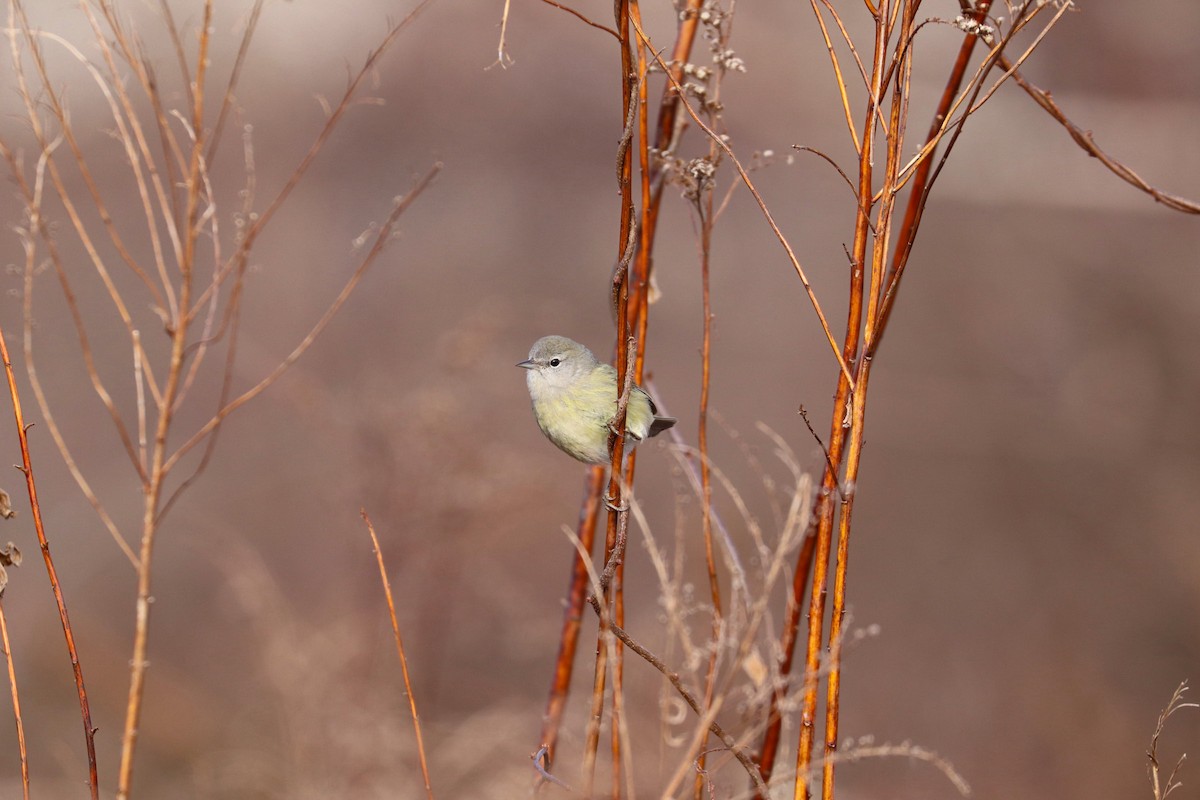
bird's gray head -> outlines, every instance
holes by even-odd
[[[568,388],[578,379],[591,373],[598,363],[591,351],[581,344],[563,336],[546,336],[536,341],[529,352],[529,358],[515,365],[528,370],[527,381],[530,392],[536,397],[543,393],[561,391]]]

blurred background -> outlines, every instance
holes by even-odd
[[[621,121],[616,41],[547,4],[516,0],[508,18],[506,67],[496,65],[502,4],[438,2],[427,8],[379,63],[362,95],[254,253],[234,385],[249,388],[293,349],[359,262],[351,244],[437,160],[445,169],[401,221],[398,236],[315,346],[268,392],[227,420],[208,471],[170,512],[157,545],[149,680],[135,790],[152,798],[418,797],[413,735],[373,554],[358,509],[371,512],[387,557],[438,797],[508,798],[528,795],[572,550],[561,526],[575,524],[584,472],[538,433],[517,363],[539,335],[563,333],[607,354],[614,339],[606,288],[617,251],[618,198],[613,165]],[[1181,680],[1200,678],[1200,359],[1200,220],[1167,210],[1108,173],[1011,84],[971,120],[933,194],[885,343],[875,364],[848,582],[852,629],[878,631],[846,654],[841,732],[849,739],[922,745],[948,759],[981,797],[1150,797],[1145,755],[1157,716]],[[786,476],[758,422],[777,430],[811,471],[822,458],[796,411],[803,404],[824,438],[837,372],[800,283],[747,193],[736,192],[714,235],[713,454],[758,517],[771,517],[762,473]],[[836,333],[841,330],[854,199],[828,164],[791,146],[817,147],[852,171],[851,149],[823,43],[806,4],[738,4],[731,45],[746,64],[721,90],[732,146],[743,160],[768,149],[777,155],[754,179],[805,266]],[[1140,4],[1094,0],[1067,14],[1023,70],[1111,154],[1166,192],[1200,198],[1200,6],[1185,0]],[[334,3],[267,3],[237,96],[241,111],[213,172],[230,221],[244,179],[238,131],[251,125],[260,205],[276,193],[325,121],[320,97],[335,99],[406,3],[361,0],[351,15]],[[136,576],[68,475],[43,425],[30,431],[43,509],[87,676],[106,792],[114,786],[127,688]],[[5,593],[37,796],[82,797],[86,769],[74,687],[18,472],[4,483],[19,513],[0,533],[27,553]],[[34,349],[51,404],[85,474],[132,542],[141,515],[137,479],[90,384],[52,270],[38,275]],[[652,309],[647,368],[686,440],[695,441],[702,323],[696,237],[688,207],[669,186],[655,261],[662,298]],[[48,44],[53,70],[119,225],[140,213],[103,99],[76,63]],[[128,346],[107,296],[59,219],[102,372],[129,413],[134,395]],[[702,580],[698,527],[664,443],[640,450],[637,493],[665,539],[681,523],[696,580]],[[839,769],[842,797],[953,798],[957,790],[928,763],[871,758]],[[0,198],[1,319],[11,349],[20,350],[22,206],[9,179]],[[915,150],[962,34],[932,25],[921,34],[909,153]],[[134,1],[122,5],[175,105],[183,100],[158,11]],[[661,624],[646,553],[635,545],[629,558],[630,630],[653,641]],[[67,0],[42,0],[29,9],[31,24],[99,57],[85,16]],[[648,701],[642,792],[657,796],[657,680],[648,665],[629,659],[630,697]],[[231,67],[249,4],[217,3],[211,68],[220,81]],[[587,626],[563,753],[579,752],[594,633]],[[0,75],[3,138],[31,146],[7,53]],[[1162,742],[1164,764],[1200,749],[1200,714],[1173,717]],[[219,376],[210,374],[181,413],[179,440],[211,415]],[[0,724],[0,795],[20,791],[13,725]],[[674,10],[647,2],[646,24],[661,48],[673,41]],[[170,3],[194,49],[197,4]],[[149,342],[160,328],[144,301],[133,308]],[[611,3],[580,0],[577,9],[608,24]],[[953,19],[957,3],[929,0],[921,13]],[[16,354],[28,421],[40,417]],[[20,459],[10,424],[0,434],[11,464]],[[1196,774],[1185,766],[1180,797],[1195,797]],[[749,548],[745,528],[730,514],[735,541]]]

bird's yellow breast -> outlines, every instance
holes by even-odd
[[[550,392],[540,392],[532,404],[541,431],[558,447],[579,460],[591,463],[606,463],[609,459],[608,446],[609,424],[617,409],[615,370],[609,366],[607,370],[597,369],[589,376],[576,381],[569,387]],[[638,387],[631,392],[626,417],[626,452],[647,436],[653,417],[648,396]]]

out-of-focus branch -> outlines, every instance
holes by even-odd
[[[345,303],[368,269],[382,251],[394,231],[394,227],[400,217],[417,198],[432,182],[444,165],[437,161],[406,195],[397,200],[393,209],[386,220],[379,228],[371,248],[327,310],[283,361],[255,385],[224,406],[169,457],[164,465],[164,469],[169,471],[193,448],[203,440],[232,413],[263,392],[303,355]]]
[[[408,669],[408,663],[403,644],[391,588],[378,538],[369,516],[364,507],[360,513],[367,527],[372,543],[374,553],[377,559],[389,614],[402,671],[403,681],[408,699],[418,752],[418,757],[427,797],[434,800],[421,726]]]
[[[0,644],[2,644],[10,686],[10,694],[13,704],[14,715],[17,737],[23,795],[23,800],[30,800],[30,785],[28,756],[15,667],[5,613],[0,599]],[[5,563],[17,563],[10,560],[12,553],[5,553]],[[0,596],[4,592],[0,587]]]

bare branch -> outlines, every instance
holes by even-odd
[[[302,356],[337,313],[386,244],[392,234],[395,223],[403,213],[428,186],[443,166],[439,161],[423,176],[409,193],[399,200],[380,229],[370,250],[331,305],[310,331],[284,360],[256,385],[226,405],[168,458],[164,466],[165,471],[170,471],[182,457],[219,426],[228,415],[260,394],[273,383],[297,360]]]
[[[1200,202],[1188,199],[1162,191],[1151,185],[1126,165],[1111,157],[1095,143],[1092,132],[1081,128],[1070,120],[1047,92],[1028,81],[1020,72],[1013,63],[1001,54],[998,59],[999,64],[1028,95],[1053,118],[1061,124],[1075,142],[1090,155],[1098,159],[1105,167],[1122,180],[1151,196],[1157,202],[1177,211],[1192,214],[1200,214]]]

